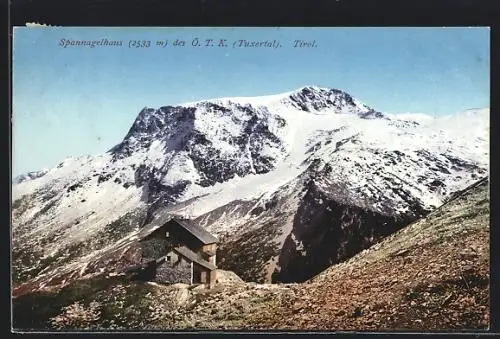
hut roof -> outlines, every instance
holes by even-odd
[[[174,248],[175,253],[176,252],[187,259],[200,265],[206,268],[211,270],[215,270],[216,266],[201,258],[195,253],[188,248],[184,246],[180,246],[182,247],[178,247]]]
[[[142,240],[146,238],[151,234],[158,229],[163,227],[170,223],[175,223],[179,225],[199,240],[205,245],[216,243],[218,242],[218,239],[209,232],[202,227],[197,225],[192,221],[175,218],[168,214],[164,214],[158,216],[153,222],[145,226],[143,232],[141,232],[140,239]]]

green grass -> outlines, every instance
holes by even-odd
[[[103,299],[111,296],[108,289],[121,283],[127,283],[129,279],[121,277],[110,278],[104,277],[97,277],[89,280],[78,280],[57,292],[36,292],[20,296],[13,299],[13,327],[16,329],[50,329],[50,318],[51,318],[63,312],[63,308],[76,302],[80,302],[84,305],[88,306],[92,301]],[[127,297],[128,305],[138,305],[143,295],[143,289],[139,289],[130,291]],[[109,303],[104,309],[103,315],[110,317],[117,312],[116,305]]]

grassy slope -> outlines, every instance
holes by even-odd
[[[268,329],[378,330],[385,329],[437,330],[442,329],[487,329],[489,318],[489,201],[488,188],[483,186],[476,188],[344,263],[331,267],[307,283],[283,285],[265,285],[250,283],[219,284],[212,290],[184,287],[133,283],[124,278],[98,278],[87,281],[78,281],[60,291],[28,294],[14,299],[15,328],[29,328],[96,329],[100,328],[133,329],[174,329],[178,328],[235,329],[255,328]]]

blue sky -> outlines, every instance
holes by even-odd
[[[265,95],[289,91],[308,84],[342,89],[375,109],[388,113],[415,112],[435,115],[450,114],[469,108],[489,107],[489,54],[489,28],[107,28],[50,28],[15,28],[13,43],[13,175],[56,165],[66,157],[103,153],[122,140],[141,109],[217,97]],[[226,39],[230,45],[236,40],[278,40],[283,47],[277,49],[245,48],[191,47],[191,42],[196,36],[202,43],[206,39]],[[97,40],[123,40],[123,47],[58,46],[61,39]],[[154,44],[159,40],[174,40],[179,38],[186,41],[186,46],[160,48]],[[295,39],[316,40],[317,48],[293,48]],[[130,39],[151,40],[150,48],[128,48]]]

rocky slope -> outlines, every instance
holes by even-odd
[[[454,196],[448,203],[345,262],[330,267],[305,283],[283,284],[267,284],[245,283],[229,272],[218,272],[219,281],[213,289],[179,284],[167,285],[134,282],[125,276],[102,276],[75,281],[61,290],[48,290],[23,295],[14,299],[14,328],[98,329],[279,329],[376,331],[381,330],[470,330],[487,329],[489,322],[489,224],[490,206],[488,180],[483,180]]]
[[[67,159],[41,176],[13,184],[12,238],[14,293],[22,293],[55,284],[66,284],[79,277],[126,267],[127,247],[159,213],[177,214],[193,219],[221,239],[220,266],[235,272],[249,282],[297,282],[305,280],[329,266],[349,258],[442,204],[454,192],[487,175],[488,163],[488,110],[472,110],[445,117],[418,115],[391,115],[376,111],[341,90],[306,87],[279,95],[251,98],[224,98],[142,110],[124,140],[103,155]]]

